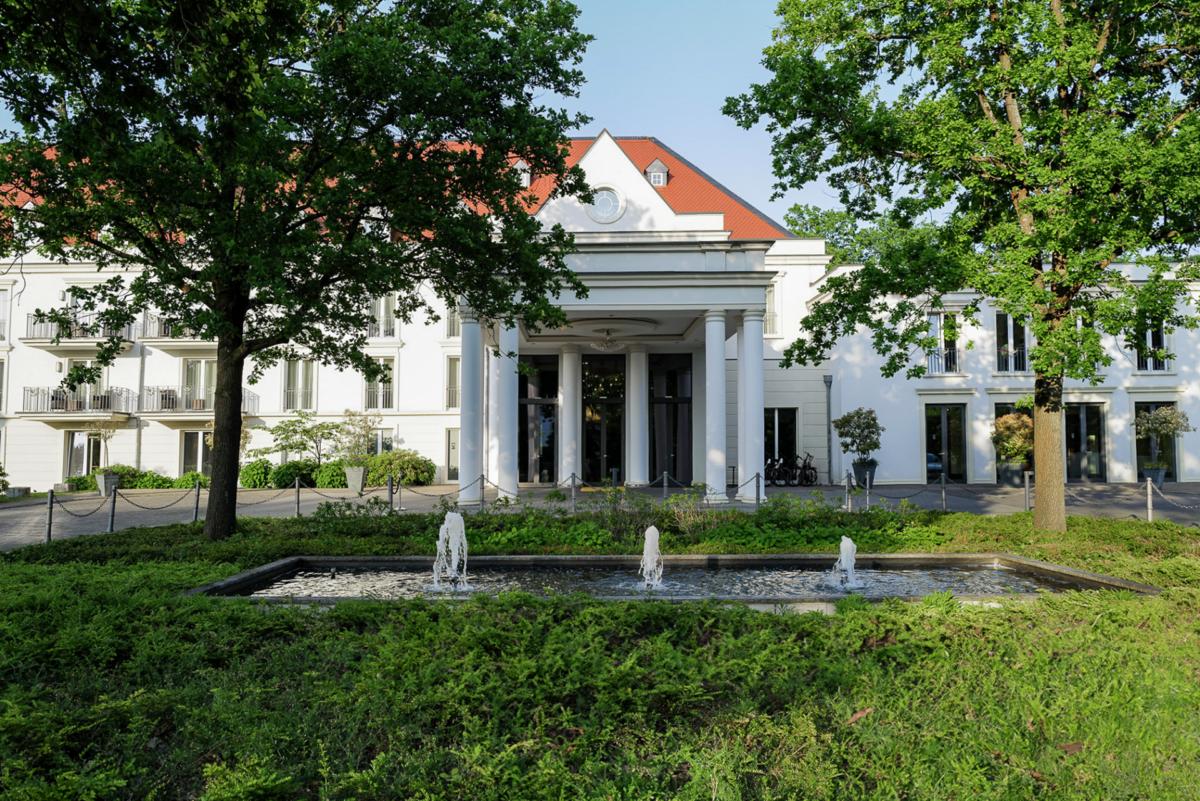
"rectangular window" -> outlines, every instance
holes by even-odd
[[[997,312],[996,317],[997,347],[997,372],[1025,372],[1029,370],[1028,349],[1031,339],[1025,325],[1004,312]]]
[[[389,357],[381,357],[374,360],[386,369],[386,374],[375,381],[368,381],[366,396],[366,409],[393,409],[393,401],[394,359]]]
[[[390,338],[395,336],[395,295],[388,295],[373,300],[371,310],[373,320],[368,329],[368,337],[377,338]]]
[[[184,385],[183,389],[184,403],[183,409],[193,411],[211,411],[214,407],[216,372],[216,360],[187,359],[184,365]]]
[[[4,380],[5,376],[5,362],[0,360],[0,414],[3,414],[4,410],[4,388],[5,384]]]
[[[1144,372],[1152,372],[1169,371],[1171,367],[1170,359],[1162,358],[1166,350],[1166,339],[1164,328],[1160,325],[1149,330],[1138,334],[1138,340],[1144,347],[1142,351],[1137,353],[1137,370]]]
[[[286,362],[285,369],[285,393],[284,406],[285,410],[310,410],[314,408],[314,395],[313,386],[314,364],[312,360],[296,360]]]
[[[8,336],[7,316],[8,314],[8,289],[0,289],[0,341],[5,341]]]
[[[446,404],[448,409],[456,409],[460,408],[461,400],[461,361],[460,357],[448,357],[447,382],[447,400]]]
[[[390,452],[394,449],[394,432],[390,429],[378,429],[373,432],[374,436],[371,451],[371,455],[379,455],[383,453]]]
[[[461,320],[457,306],[450,306],[447,311],[446,322],[446,334],[447,338],[457,338],[461,337]]]
[[[102,444],[98,436],[85,431],[67,432],[67,449],[68,447],[66,478],[88,475],[99,469],[101,465],[101,454]]]
[[[770,337],[779,333],[776,284],[773,283],[767,287],[766,294],[766,309],[763,322],[763,334]]]
[[[459,480],[459,447],[460,429],[447,429],[446,440],[446,462],[447,468],[445,481],[450,482]]]
[[[650,175],[652,186],[664,186],[666,182],[666,174],[659,172],[652,172]]]
[[[211,450],[206,438],[204,431],[185,431],[183,435],[183,454],[182,473],[199,472],[206,476],[211,475]]]
[[[1147,466],[1165,468],[1164,481],[1176,481],[1176,451],[1174,438],[1160,438],[1156,436],[1136,439],[1136,457],[1137,477],[1140,482],[1144,482],[1146,477],[1144,471]],[[1142,413],[1149,414],[1160,408],[1176,406],[1175,402],[1162,402],[1157,401],[1135,403],[1135,418]]]
[[[935,349],[927,354],[927,372],[933,374],[959,373],[960,369],[960,362],[957,344],[957,321],[953,314],[932,313],[928,315],[930,335],[936,342]]]

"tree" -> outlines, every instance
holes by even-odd
[[[337,439],[341,435],[342,425],[334,422],[317,422],[315,413],[311,411],[295,410],[296,417],[283,420],[274,426],[256,426],[272,435],[274,444],[268,448],[256,449],[253,453],[256,457],[272,453],[287,452],[293,454],[299,453],[311,457],[317,466],[321,465],[326,443]]]
[[[101,442],[103,446],[105,468],[109,467],[109,444],[119,429],[123,427],[122,423],[115,420],[102,420],[86,423],[83,428],[90,434],[95,435]]]
[[[364,465],[371,454],[375,443],[376,430],[382,422],[382,417],[376,414],[360,412],[346,408],[342,421],[337,424],[337,433],[333,436],[335,454],[349,464],[356,466]]]
[[[785,225],[799,237],[825,238],[825,252],[832,257],[827,266],[829,270],[844,265],[859,265],[878,262],[884,253],[900,248],[906,239],[926,235],[931,228],[927,223],[913,226],[901,224],[889,216],[880,217],[872,224],[864,225],[850,212],[843,210],[828,210],[805,204],[795,204],[785,215]]]
[[[566,167],[566,132],[587,119],[540,104],[540,96],[575,96],[583,77],[575,67],[589,38],[573,29],[577,9],[565,0],[422,0],[384,5],[374,0],[188,0],[165,6],[156,0],[72,0],[46,4],[14,0],[0,7],[0,25],[22,34],[0,40],[0,94],[21,129],[0,143],[0,183],[6,195],[0,221],[9,225],[2,250],[10,255],[36,247],[50,258],[92,260],[109,280],[74,292],[81,310],[97,312],[95,328],[117,329],[148,309],[216,344],[213,475],[204,532],[213,539],[230,533],[235,520],[242,379],[299,354],[378,378],[383,369],[363,353],[372,299],[394,295],[396,317],[433,316],[426,293],[467,304],[489,319],[537,328],[566,320],[553,301],[562,289],[585,291],[563,261],[574,240],[558,226],[544,231],[529,209],[536,195],[589,195],[580,170]],[[98,364],[110,363],[120,348],[116,335],[99,348]],[[71,310],[37,310],[70,332]],[[96,369],[80,367],[66,376],[69,387],[93,377]],[[527,189],[514,165],[519,158],[538,179]]]
[[[975,319],[984,301],[1031,326],[1037,342],[1032,354],[1038,483],[1037,529],[1065,530],[1061,410],[1064,377],[1097,381],[1097,367],[1113,360],[1100,345],[1104,334],[1116,335],[1145,354],[1144,330],[1153,325],[1194,328],[1198,321],[1187,313],[1188,283],[1198,272],[1188,259],[1196,243],[1200,204],[1197,105],[1200,100],[1200,20],[1188,4],[1064,3],[1059,0],[876,2],[853,0],[796,0],[780,5],[782,20],[763,62],[774,77],[726,103],[725,111],[746,128],[767,117],[779,193],[824,175],[857,220],[874,220],[889,203],[891,220],[902,229],[932,210],[949,209],[946,221],[902,239],[863,269],[825,282],[831,296],[812,311],[784,364],[822,361],[839,338],[866,326],[885,361],[884,375],[924,373],[912,352],[937,348],[925,318],[952,291],[976,293],[961,314]]]

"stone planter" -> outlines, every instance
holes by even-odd
[[[98,491],[101,496],[107,497],[119,487],[120,479],[120,475],[115,474],[113,475],[97,474],[96,478]]]
[[[1150,479],[1157,488],[1161,489],[1165,480],[1166,468],[1154,468],[1144,467],[1143,472],[1145,477]]]
[[[30,487],[8,487],[5,491],[5,496],[10,499],[22,498],[27,497],[30,493]]]
[[[875,486],[875,476],[877,464],[866,465],[857,463],[853,463],[852,467],[855,481],[858,486],[865,488]]]
[[[351,491],[362,494],[365,486],[366,470],[366,466],[347,466],[344,468],[348,487]]]
[[[999,486],[1015,488],[1020,488],[1024,486],[1024,464],[1020,462],[999,462],[997,469]]]
[[[56,493],[75,492],[77,491],[77,485],[74,483],[60,483],[54,485],[54,490]]]

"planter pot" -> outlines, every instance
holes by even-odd
[[[1000,462],[997,469],[999,486],[1016,488],[1020,488],[1024,486],[1024,464],[1020,463]]]
[[[54,485],[54,490],[56,493],[71,492],[77,491],[77,485],[74,483],[60,483]]]
[[[96,476],[97,485],[99,494],[104,497],[108,497],[111,493],[119,487],[120,479],[120,475],[107,475],[101,474]]]
[[[22,498],[27,497],[30,493],[30,487],[8,487],[5,491],[5,496],[10,499]]]
[[[344,467],[348,488],[357,493],[362,493],[364,489],[367,468],[364,466],[348,466]]]
[[[856,485],[863,487],[874,487],[875,483],[876,464],[866,465],[854,463],[852,467]]]
[[[1167,470],[1166,468],[1143,468],[1143,472],[1146,478],[1151,479],[1154,485],[1160,489],[1162,488]]]

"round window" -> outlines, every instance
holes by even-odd
[[[610,223],[615,221],[624,213],[625,203],[623,194],[613,187],[606,187],[595,190],[593,203],[585,208],[590,218],[599,223]]]

